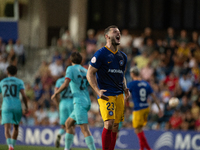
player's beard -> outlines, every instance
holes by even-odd
[[[120,45],[120,41],[118,44],[114,38],[112,38],[111,41],[113,46],[117,46]]]

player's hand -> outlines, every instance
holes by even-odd
[[[125,101],[129,99],[128,98],[130,97],[130,92],[128,88],[126,88],[125,90],[124,88],[125,96]]]
[[[54,100],[57,95],[55,92],[51,97],[51,100]]]
[[[103,93],[107,91],[108,90],[100,90],[99,93],[99,97],[104,100],[108,101],[110,99],[108,97],[103,94]]]

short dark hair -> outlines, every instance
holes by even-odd
[[[80,53],[76,51],[74,51],[73,53],[72,51],[70,58],[73,63],[77,64],[81,64],[82,60],[82,57]]]
[[[10,75],[16,75],[17,73],[17,67],[13,65],[11,65],[7,67],[7,70]]]
[[[112,25],[108,27],[104,30],[104,36],[109,32],[111,28],[119,28],[115,25]]]
[[[135,66],[131,68],[130,71],[132,73],[136,76],[139,76],[140,75],[140,71],[139,71],[138,67]]]

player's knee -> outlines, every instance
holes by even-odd
[[[118,132],[119,124],[114,124],[112,131],[114,132]]]
[[[14,130],[17,131],[18,131],[19,127],[18,129],[19,126],[18,125],[14,125]]]
[[[113,129],[114,124],[114,120],[109,120],[104,122],[104,127],[109,130]]]

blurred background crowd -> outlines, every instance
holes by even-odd
[[[200,37],[197,31],[189,32],[186,30],[175,31],[171,27],[166,30],[166,35],[163,37],[156,37],[151,28],[147,27],[142,33],[138,34],[131,33],[126,29],[121,29],[121,43],[119,49],[125,52],[128,57],[128,61],[125,75],[128,83],[131,81],[129,69],[133,66],[138,66],[142,79],[149,82],[159,100],[160,106],[164,113],[164,117],[160,118],[157,116],[158,110],[157,106],[153,102],[151,97],[149,97],[149,102],[151,110],[148,120],[147,129],[156,129],[167,130],[171,129],[178,130],[195,130],[200,131],[200,98],[199,94],[200,88]],[[51,61],[43,61],[32,78],[33,82],[26,82],[25,86],[26,95],[28,96],[29,114],[23,117],[21,124],[24,125],[42,125],[40,126],[49,125],[54,126],[59,125],[59,115],[57,105],[49,99],[53,93],[56,80],[65,75],[65,70],[70,64],[69,57],[72,51],[79,51],[83,58],[82,65],[87,68],[94,53],[99,49],[105,45],[104,30],[97,30],[89,29],[87,32],[87,38],[79,43],[78,45],[73,43],[69,32],[67,29],[58,40],[56,45],[49,48],[54,50],[51,56]],[[22,67],[25,63],[25,55],[23,46],[18,39],[14,44],[12,40],[10,40],[5,44],[0,38],[0,75],[1,79],[5,77],[6,68],[10,63]],[[104,125],[100,115],[96,96],[92,89],[89,87],[91,103],[91,108],[89,112],[89,125],[92,127],[101,127]],[[126,102],[125,115],[125,119],[123,123],[123,127],[128,128],[132,128],[132,112],[134,105],[130,97],[130,100]],[[171,97],[177,97],[180,101],[179,105],[175,108],[170,108],[168,102]]]

